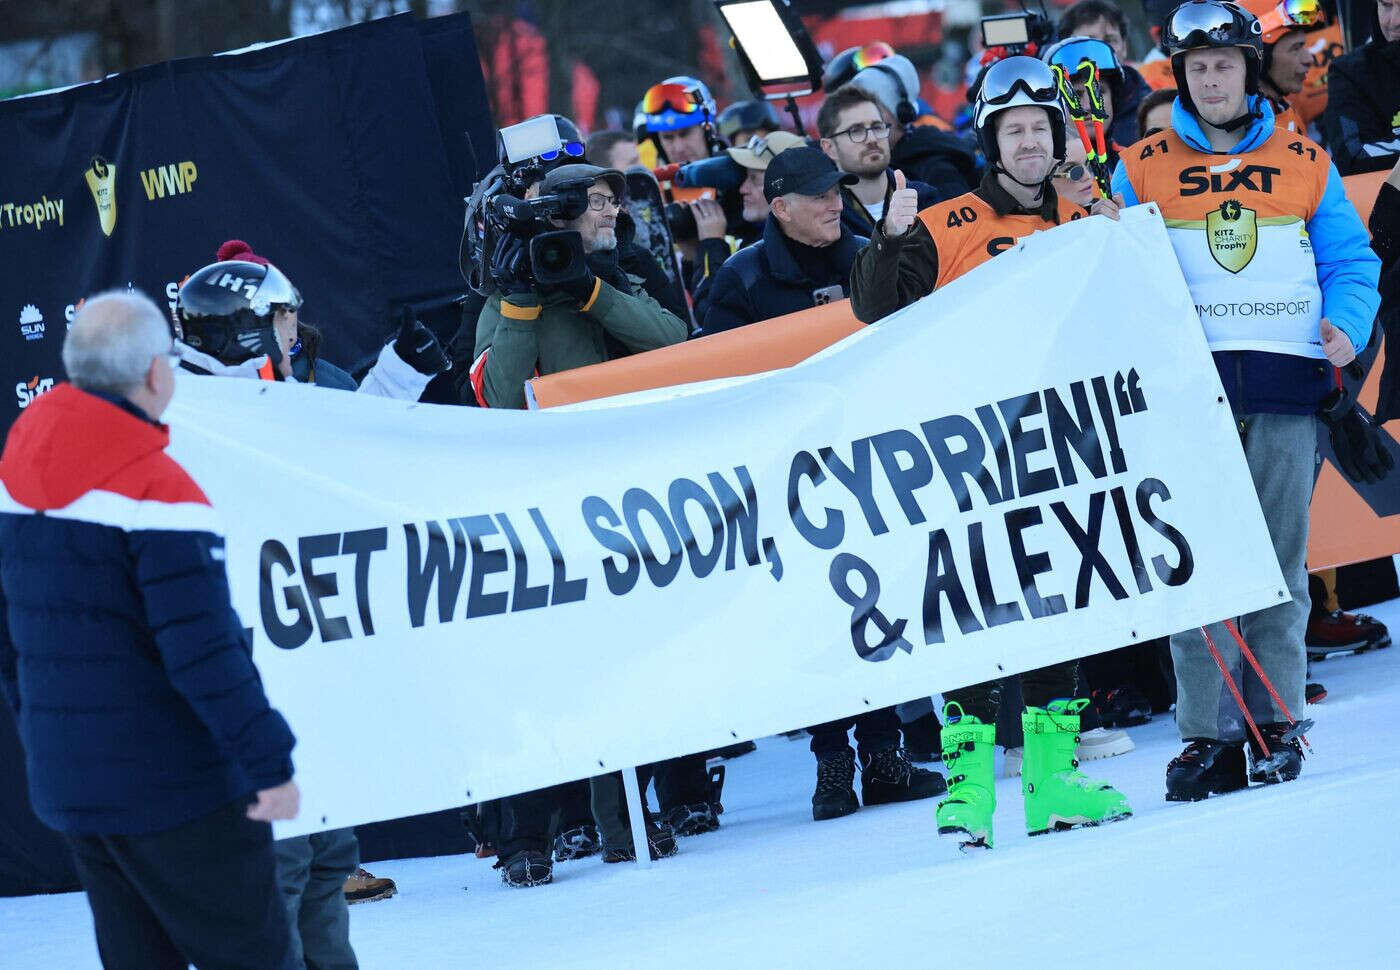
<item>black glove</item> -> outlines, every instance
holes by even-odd
[[[582,266],[582,272],[573,278],[556,283],[556,288],[579,302],[581,306],[586,303],[592,298],[597,281],[597,276],[585,260]]]
[[[1346,388],[1337,388],[1325,398],[1317,416],[1328,426],[1330,440],[1338,465],[1348,478],[1358,483],[1375,483],[1383,480],[1395,464],[1394,458],[1386,451],[1379,431],[1371,419],[1353,400]]]
[[[490,263],[490,275],[504,298],[514,295],[533,292],[533,282],[530,271],[529,256],[525,243],[520,239],[509,233],[503,233],[497,241]]]
[[[393,344],[394,352],[419,373],[429,376],[441,373],[450,367],[449,360],[435,335],[422,323],[414,318],[411,312],[406,310],[398,335]]]

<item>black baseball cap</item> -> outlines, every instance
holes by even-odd
[[[833,161],[818,148],[810,146],[798,146],[783,151],[772,160],[765,171],[764,186],[764,196],[769,202],[782,195],[796,193],[811,196],[821,195],[838,183],[845,185],[852,185],[858,182],[857,176],[840,172]]]

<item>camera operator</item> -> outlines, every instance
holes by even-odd
[[[572,278],[544,291],[536,284],[530,263],[528,241],[510,233],[502,233],[491,254],[490,274],[500,292],[489,298],[478,320],[476,358],[488,351],[480,377],[482,394],[488,407],[525,407],[524,384],[533,374],[550,374],[684,341],[688,329],[682,320],[664,308],[618,265],[616,225],[626,185],[621,173],[584,164],[567,164],[551,170],[540,184],[539,196],[551,196],[568,183],[586,182],[587,203],[584,212],[572,220],[551,219],[554,226],[579,232],[586,259]]]

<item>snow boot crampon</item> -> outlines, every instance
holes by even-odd
[[[1171,801],[1197,801],[1214,794],[1225,794],[1247,787],[1246,768],[1242,742],[1224,742],[1207,738],[1190,739],[1184,751],[1169,763],[1166,774],[1166,800]]]
[[[990,848],[993,843],[993,820],[995,809],[994,764],[995,742],[995,724],[986,724],[976,717],[964,714],[960,705],[951,701],[944,707],[945,720],[941,735],[943,762],[948,773],[948,793],[935,810],[939,834],[961,833],[966,836],[968,845]]]
[[[1027,707],[1021,716],[1025,742],[1022,769],[1022,783],[1027,831],[1032,836],[1053,830],[1094,825],[1124,819],[1133,813],[1124,795],[1105,782],[1089,779],[1079,771],[1075,753],[1079,741],[1080,711],[1090,702],[1083,698],[1074,700],[1056,699],[1045,708]]]
[[[893,803],[931,798],[947,790],[946,782],[939,773],[914,766],[900,749],[893,748],[868,753],[860,758],[862,781],[862,801],[865,806]]]
[[[499,859],[494,868],[500,869],[503,883],[511,888],[525,888],[543,885],[552,882],[553,863],[550,855],[532,850],[521,850],[507,859]]]
[[[853,786],[855,773],[855,758],[850,749],[846,749],[825,755],[817,759],[817,784],[812,800],[812,810],[814,821],[829,820],[853,814],[860,808]]]
[[[1290,727],[1288,723],[1269,723],[1258,725],[1271,754],[1266,758],[1252,735],[1248,739],[1250,760],[1249,781],[1253,783],[1270,784],[1292,781],[1299,776],[1304,755],[1298,737],[1302,730]]]

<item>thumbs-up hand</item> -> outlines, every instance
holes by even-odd
[[[885,210],[883,221],[883,230],[886,237],[900,236],[906,233],[917,217],[918,203],[916,190],[907,187],[907,179],[901,170],[895,170],[894,175],[894,189]]]
[[[1320,330],[1324,354],[1332,365],[1339,368],[1347,365],[1355,359],[1356,353],[1348,336],[1342,331],[1332,326],[1327,318],[1322,318]]]

